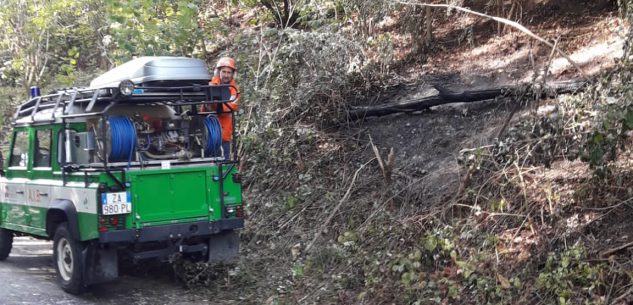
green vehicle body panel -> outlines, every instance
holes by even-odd
[[[93,239],[97,239],[99,237],[98,228],[98,218],[97,214],[85,213],[77,213],[78,223],[79,226],[80,240],[84,241]]]
[[[231,168],[227,175],[227,168],[225,167],[222,174],[225,178],[222,180],[224,192],[224,205],[231,205],[242,204],[241,184],[235,182],[232,178],[233,175],[237,174],[237,170],[235,167]],[[219,194],[214,193],[212,197],[219,206],[221,200]],[[213,167],[211,174],[214,176],[219,176],[219,167]],[[219,192],[219,181],[215,181],[216,185],[213,189]]]
[[[29,207],[24,205],[8,204],[2,204],[3,215],[1,222],[5,228],[16,230],[39,236],[46,236],[45,230],[41,224],[40,213],[45,212],[40,208]]]
[[[48,235],[46,231],[46,214],[49,208],[40,208],[14,204],[2,203],[0,206],[3,212],[1,213],[0,226],[5,228],[22,232],[46,238]],[[80,229],[80,236],[82,241],[98,238],[97,223],[97,215],[88,213],[77,213],[77,219]]]

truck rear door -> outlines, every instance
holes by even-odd
[[[209,190],[208,185],[209,169],[202,167],[182,168],[132,171],[128,172],[130,176],[133,212],[136,221],[146,225],[150,223],[171,222],[195,218],[208,217],[209,213]]]

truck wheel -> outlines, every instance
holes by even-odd
[[[72,294],[79,294],[86,288],[83,284],[83,278],[84,264],[82,256],[82,251],[85,247],[80,242],[75,240],[70,234],[67,223],[62,223],[57,228],[54,236],[53,251],[53,257],[58,279],[63,290]]]
[[[10,253],[12,248],[13,236],[13,232],[6,229],[0,228],[0,261],[4,260],[8,257]]]

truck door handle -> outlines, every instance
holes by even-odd
[[[17,194],[24,194],[24,191],[16,191]]]
[[[41,193],[38,195],[45,197],[49,196],[48,195],[48,193]]]

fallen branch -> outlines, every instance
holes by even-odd
[[[386,104],[374,106],[351,106],[348,112],[349,117],[354,120],[361,119],[371,116],[381,116],[401,112],[413,112],[423,110],[440,105],[454,103],[467,103],[488,100],[505,95],[510,92],[514,92],[519,88],[527,85],[518,85],[516,86],[510,86],[496,87],[479,90],[468,90],[460,92],[451,92],[438,88],[440,93],[439,95],[425,97],[395,104]],[[587,85],[586,81],[571,80],[573,81],[565,81],[549,83],[543,87],[539,87],[530,85],[529,91],[541,92],[541,97],[553,96],[556,94],[574,93],[582,89]]]
[[[351,195],[351,191],[354,185],[360,171],[367,165],[372,162],[376,158],[374,158],[362,165],[357,169],[347,190],[345,194],[341,199],[337,205],[332,211],[329,216],[321,226],[308,246],[306,247],[305,252],[308,252],[312,247],[321,235],[325,229],[330,223],[341,207],[343,203],[347,201]]]
[[[283,228],[289,224],[296,218],[301,214],[308,208],[312,205],[310,204],[308,204],[284,223],[278,227],[277,232],[279,234]]]
[[[624,293],[619,296],[620,297],[615,298],[611,304],[622,304],[619,302],[625,301],[626,298],[633,293],[633,287],[629,287],[629,289]]]
[[[601,253],[600,256],[601,257],[605,258],[614,253],[627,248],[633,246],[633,242],[629,242],[620,246],[607,250]]]

